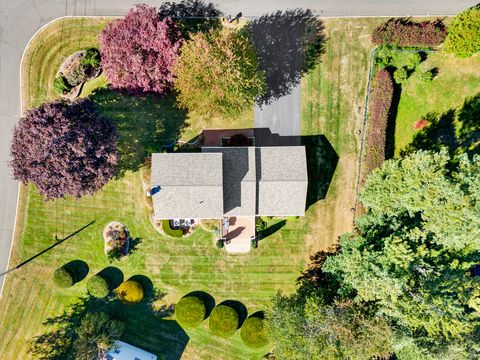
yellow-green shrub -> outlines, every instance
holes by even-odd
[[[116,290],[117,296],[120,301],[126,304],[133,304],[141,302],[144,296],[144,290],[141,284],[135,281],[131,280],[127,280],[120,285]]]

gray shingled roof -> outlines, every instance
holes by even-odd
[[[160,191],[152,196],[154,208],[155,219],[190,218],[221,218],[223,214],[223,187],[222,154],[192,153],[157,153],[152,155],[151,186],[160,186]]]
[[[288,146],[286,147],[261,147],[256,149],[256,164],[258,184],[257,215],[264,216],[303,216],[305,212],[308,181],[305,146]]]
[[[264,215],[269,216],[304,216],[306,201],[308,180],[305,148],[301,146],[290,146],[286,147],[204,147],[200,153],[152,154],[152,186],[159,185],[161,189],[159,193],[152,195],[156,219],[187,218],[220,218],[225,215],[244,216]]]
[[[224,191],[223,198],[225,215],[244,216],[251,216],[255,214],[256,208],[256,180],[255,157],[255,148],[251,147],[203,147],[201,152],[219,153],[223,154],[223,177]]]

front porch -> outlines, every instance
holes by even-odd
[[[251,242],[255,237],[255,216],[231,216],[229,217],[225,217],[221,222],[221,239],[225,241],[225,248],[228,253],[235,254],[241,254],[248,253],[251,248]]]

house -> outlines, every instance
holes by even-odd
[[[157,356],[141,349],[124,342],[116,340],[111,348],[107,353],[106,360],[157,360]]]
[[[303,216],[305,213],[308,181],[305,146],[225,147],[204,146],[198,153],[156,153],[152,155],[151,187],[157,189],[152,196],[155,220],[174,219],[219,219],[221,223],[221,236],[229,245],[231,241],[243,239],[243,244],[250,246],[250,240],[255,238],[255,216]]]

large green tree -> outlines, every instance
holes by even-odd
[[[477,5],[457,15],[449,25],[448,28],[448,33],[444,45],[445,51],[455,54],[456,56],[464,58],[469,57],[478,52],[480,52],[480,6]]]
[[[404,334],[416,339],[417,343],[434,351],[447,351],[462,356],[474,358],[480,354],[478,344],[480,328],[479,295],[479,277],[472,277],[471,270],[480,260],[480,156],[469,160],[466,155],[460,157],[457,164],[453,163],[445,150],[438,153],[420,151],[402,159],[388,161],[368,177],[362,197],[362,201],[367,213],[359,219],[357,232],[343,236],[340,242],[341,249],[338,254],[327,259],[321,270],[337,277],[340,284],[339,295],[344,296],[353,296],[355,302],[375,303],[380,312],[388,316]]]
[[[315,359],[341,359],[362,360],[377,356],[382,357],[393,353],[393,331],[383,316],[375,316],[361,304],[355,304],[350,300],[325,304],[318,298],[311,297],[306,300],[297,295],[287,297],[279,294],[274,299],[272,308],[267,315],[268,334],[274,346],[274,354],[280,359],[296,359],[300,360]]]
[[[235,30],[223,29],[221,30],[212,30],[207,33],[200,32],[194,35],[183,45],[179,59],[175,67],[176,78],[174,87],[179,91],[178,101],[184,107],[192,111],[209,116],[221,115],[225,116],[236,115],[252,107],[257,97],[262,93],[264,86],[264,74],[258,70],[258,61],[256,52],[248,32],[244,30]]]
[[[125,328],[125,323],[112,319],[106,313],[87,313],[85,317],[83,318],[77,331],[77,337],[73,345],[76,359],[81,360],[103,359],[108,351],[116,340],[121,336]]]

